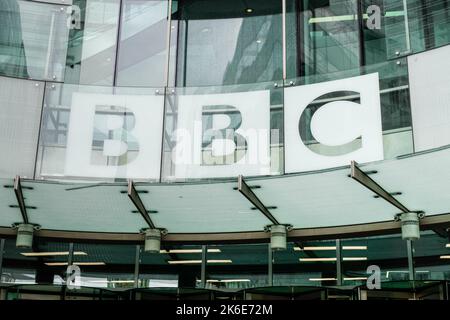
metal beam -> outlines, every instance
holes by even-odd
[[[24,199],[22,191],[21,180],[20,176],[16,175],[14,182],[14,192],[16,196],[16,197],[22,217],[24,223],[28,225],[29,221],[27,213]]]
[[[251,189],[246,183],[243,176],[239,174],[238,179],[238,191],[243,195],[259,210],[275,225],[279,225],[280,224],[270,212],[267,208],[259,199],[254,193]]]
[[[74,243],[72,242],[70,243],[69,244],[69,249],[68,262],[68,266],[69,266],[73,265],[74,261],[73,262],[74,258]]]
[[[148,212],[143,203],[139,195],[134,186],[133,180],[129,180],[128,183],[128,193],[127,191],[128,196],[136,208],[143,218],[147,223],[151,229],[155,229],[156,228],[148,213]]]
[[[134,288],[138,288],[139,286],[139,270],[141,254],[141,249],[140,245],[136,245],[135,260],[134,279]]]
[[[271,245],[269,242],[268,247],[268,286],[273,286],[273,251],[271,247]]]
[[[411,281],[415,281],[415,276],[414,259],[413,244],[412,240],[407,240],[407,248],[408,266],[409,280]]]
[[[206,288],[206,276],[207,258],[207,245],[202,245],[202,251],[201,270],[201,286],[202,288]]]
[[[372,179],[364,172],[360,169],[355,161],[351,161],[351,178],[357,181],[370,190],[380,197],[387,201],[405,213],[410,212],[407,208],[396,199],[388,192],[384,189]]]
[[[342,260],[342,246],[341,241],[340,239],[336,239],[336,272],[337,284],[338,286],[342,286],[343,284],[343,279]]]
[[[0,242],[0,283],[2,282],[3,266],[3,258],[5,243],[5,239],[1,239]]]

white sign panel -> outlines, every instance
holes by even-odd
[[[73,93],[65,165],[65,175],[70,176],[112,178],[126,178],[159,179],[160,175],[161,150],[164,96],[138,95],[118,95],[79,93]]]
[[[412,116],[415,151],[421,151],[436,148],[450,144],[450,46],[444,46],[444,47],[428,51],[408,57],[408,65]]]
[[[178,104],[177,130],[173,133],[173,139],[176,145],[172,153],[172,161],[175,165],[175,178],[229,177],[241,174],[249,176],[270,174],[270,91],[255,91],[253,92],[200,95],[185,95],[179,97]]]
[[[322,83],[286,88],[284,96],[285,142],[285,172],[288,173],[317,170],[347,165],[353,160],[361,163],[375,161],[383,159],[383,147],[379,84],[378,73]]]

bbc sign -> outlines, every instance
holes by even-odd
[[[171,109],[171,122],[166,124],[166,131],[172,130],[171,136],[166,139],[170,146],[171,164],[175,179],[198,178],[268,175],[271,167],[270,146],[278,141],[279,137],[284,135],[285,172],[289,173],[325,169],[349,164],[351,160],[363,163],[383,159],[383,147],[378,73],[310,85],[290,87],[284,90],[284,132],[270,131],[270,90],[233,93],[193,95],[178,95],[175,111]],[[65,175],[79,177],[159,179],[161,170],[161,152],[163,135],[164,97],[160,95],[117,95],[82,93],[75,93],[72,98],[65,167]]]

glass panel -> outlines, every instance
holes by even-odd
[[[264,287],[268,285],[268,244],[243,244],[221,245],[208,245],[207,260],[230,260],[231,262],[227,264],[215,264],[211,263],[207,265],[206,274],[206,288],[211,289],[228,290],[238,290],[255,287]],[[201,288],[201,282],[197,280],[197,286]]]
[[[402,240],[401,235],[389,235],[383,236],[363,238],[347,239],[341,241],[343,257],[351,258],[343,262],[343,271],[344,285],[351,285],[366,284],[368,277],[374,275],[376,267],[381,272],[376,274],[382,282],[397,281],[408,280],[408,266],[406,241]],[[369,283],[374,284],[374,280],[371,279]],[[367,269],[371,266],[370,270]]]
[[[287,77],[292,78],[298,76],[307,76],[332,73],[358,67],[361,61],[360,53],[359,34],[357,15],[357,1],[352,0],[332,1],[311,1],[307,0],[297,1],[287,0],[287,7]]]
[[[74,243],[74,249],[75,253],[74,258],[74,264],[79,266],[80,270],[80,277],[79,282],[75,281],[74,285],[78,285],[83,287],[117,289],[129,289],[134,287],[134,274],[135,250],[136,246],[131,244],[117,244],[95,243]],[[64,278],[59,278],[60,284],[64,283]]]
[[[11,178],[17,175],[29,177],[33,177],[38,139],[44,88],[44,83],[32,81],[0,77],[0,146],[3,156],[0,157],[0,177]]]
[[[194,0],[178,0],[174,6],[173,27],[177,29],[178,39],[176,69],[176,85],[181,87],[190,86],[220,85],[253,83],[277,80],[282,78],[282,33],[281,0],[252,1],[243,2],[239,0],[220,1]]]
[[[410,53],[410,46],[408,34],[408,16],[404,6],[407,1],[389,0],[362,0],[362,8],[370,13],[369,18],[365,15],[363,20],[364,24],[364,62],[368,65],[383,62],[401,55]]]
[[[441,191],[449,187],[450,172],[445,169],[450,158],[450,148],[446,148],[439,151],[435,150],[427,153],[418,153],[417,155],[407,156],[398,160],[394,160],[381,162],[377,165],[373,164],[364,165],[364,170],[371,170],[377,166],[378,173],[370,177],[390,192],[400,192],[401,194],[398,199],[410,210],[414,212],[419,211],[423,211],[428,215],[447,214],[450,210],[449,204],[450,198],[450,194]],[[413,183],[407,183],[413,173],[414,179]]]
[[[38,165],[39,175],[49,178],[67,178],[80,179],[84,177],[112,180],[119,178],[132,178],[152,180],[159,180],[160,172],[163,110],[164,98],[159,94],[160,90],[151,88],[121,88],[84,86],[53,84],[47,84]]]
[[[114,81],[117,43],[118,26],[120,7],[120,1],[112,0],[73,0],[72,20],[68,50],[65,83],[86,84],[112,85]]]
[[[450,62],[448,58],[450,55],[450,46],[446,46],[441,48],[425,52],[409,57],[408,61],[411,89],[411,98],[412,116],[414,131],[414,142],[416,151],[422,151],[444,146],[450,144],[450,72]]]
[[[20,211],[17,207],[17,200],[14,193],[13,186],[13,178],[9,179],[0,179],[0,202],[2,205],[2,213],[0,216],[0,226],[9,228],[15,223],[22,221],[22,217]]]
[[[78,184],[22,181],[22,186],[33,187],[22,191],[29,205],[34,207],[28,212],[30,221],[40,225],[45,229],[53,230],[102,232],[135,233],[146,227],[145,221],[128,198],[126,193],[127,185],[122,186],[110,184],[105,185],[93,184],[84,185]]]
[[[274,87],[273,83],[261,83],[254,85],[247,85],[216,87],[180,88],[173,90],[166,98],[166,112],[163,171],[164,179],[170,181],[180,181],[203,178],[224,177],[235,177],[239,174],[251,176],[277,174],[281,174],[283,169],[283,118],[282,114],[283,106],[283,88]]]
[[[7,239],[5,245],[4,263],[3,278],[3,282],[18,284],[31,284],[38,283],[53,284],[56,278],[64,277],[68,259],[69,247],[67,243],[55,242],[50,242],[44,239],[34,237],[33,242],[33,247],[29,249],[17,248],[15,238]]]
[[[120,36],[117,71],[117,85],[122,86],[164,86],[166,79],[165,75],[167,60],[167,19],[168,1],[150,0],[151,1],[139,0],[126,0],[122,2],[122,18]]]
[[[271,212],[279,222],[291,224],[296,228],[311,228],[350,225],[375,222],[376,221],[391,221],[399,210],[387,202],[374,199],[371,192],[352,179],[347,178],[350,171],[347,167],[346,169],[317,173],[292,175],[281,178],[257,179],[250,181],[258,184],[262,188],[255,189],[254,193],[262,200],[266,206],[275,207]],[[381,166],[373,166],[373,170],[381,170]]]
[[[39,79],[50,79],[62,82],[65,68],[68,34],[66,7],[59,5],[53,5],[20,0],[2,0],[0,4],[0,74],[16,77]]]
[[[140,195],[155,225],[166,229],[172,233],[201,233],[224,232],[238,232],[263,230],[266,225],[270,224],[270,220],[257,210],[252,210],[252,204],[234,188],[238,185],[234,182],[191,184],[145,185],[138,185],[138,190],[149,191]],[[209,220],[205,224],[205,216]]]
[[[289,243],[286,251],[274,252],[274,285],[284,286],[289,285],[316,286],[331,286],[336,285],[337,278],[336,273],[336,253],[334,240],[329,240],[325,241],[312,241],[297,243]],[[328,250],[319,250],[324,248]]]
[[[430,49],[450,43],[450,8],[447,0],[407,0],[411,43],[413,52],[417,52]]]
[[[368,266],[375,266],[380,268],[381,282],[400,281],[408,281],[409,277],[406,240],[402,240],[401,235],[390,235],[364,238],[347,239],[343,241],[343,251],[345,255],[350,257],[365,256],[368,260],[354,261],[348,261],[344,262],[344,277],[347,278],[346,284],[365,284],[367,277],[374,274],[373,271],[367,272]],[[431,231],[423,231],[419,240],[413,242],[414,252],[414,261],[416,280],[420,281],[439,280],[448,280],[450,276],[448,261],[445,257],[449,250],[446,246],[449,240]]]
[[[421,232],[421,238],[413,243],[414,251],[414,257],[416,277],[417,280],[450,280],[450,240],[447,233],[440,231],[442,232],[437,233],[430,231]]]

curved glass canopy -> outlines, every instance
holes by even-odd
[[[246,179],[246,183],[279,223],[290,224],[295,228],[318,228],[353,225],[392,221],[400,210],[351,178],[349,166],[320,172],[271,177]],[[137,193],[156,227],[167,229],[169,233],[215,233],[260,231],[272,222],[238,191],[236,181],[225,180],[212,182],[160,184],[135,183]],[[102,184],[61,183],[31,180],[22,180],[22,190],[29,220],[48,230],[124,233],[137,233],[148,226],[128,197],[126,183]],[[393,160],[377,162],[361,166],[361,170],[370,173],[371,178],[411,211],[424,212],[428,216],[450,213],[450,195],[441,191],[446,189],[450,180],[450,171],[446,165],[450,159],[450,148],[446,147],[423,153],[407,156]],[[2,180],[0,226],[7,227],[23,220],[14,193],[12,180]]]

